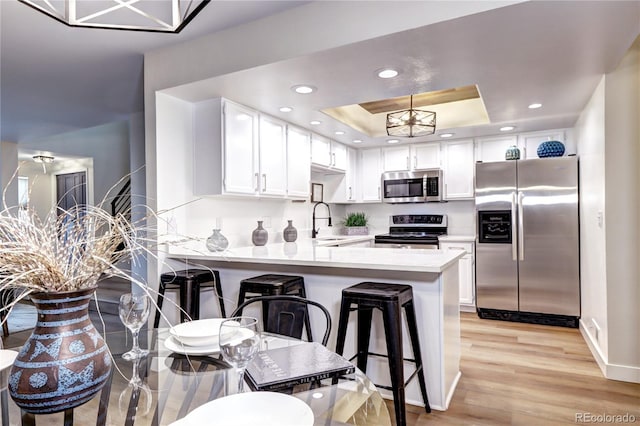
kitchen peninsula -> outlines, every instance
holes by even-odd
[[[244,247],[229,249],[220,253],[207,253],[203,243],[188,248],[181,245],[168,245],[168,257],[172,266],[177,269],[184,267],[186,263],[219,270],[226,304],[235,307],[240,280],[270,272],[304,276],[308,298],[320,302],[330,311],[333,321],[333,330],[328,346],[335,349],[336,330],[342,289],[363,281],[377,281],[412,285],[430,405],[433,409],[446,410],[460,376],[459,278],[457,261],[465,254],[461,251],[409,250],[388,248],[346,247],[327,246],[328,241],[300,240],[294,243],[279,243],[258,247]],[[370,357],[367,374],[375,383],[390,384],[386,358]],[[375,313],[370,351],[380,353],[386,353],[381,317]],[[406,389],[407,403],[421,405],[422,401],[416,381],[412,380]],[[355,327],[353,323],[348,329],[345,357],[355,354]],[[403,320],[403,335],[405,342],[405,357],[411,353],[406,324]],[[406,363],[406,377],[413,372],[413,363]],[[312,312],[312,329],[316,322]],[[351,315],[351,321],[355,321],[355,315]]]

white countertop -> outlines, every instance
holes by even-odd
[[[246,247],[232,248],[218,253],[206,251],[205,244],[196,242],[189,247],[181,245],[168,245],[168,254],[170,258],[223,261],[247,263],[278,264],[323,267],[401,271],[440,273],[446,269],[464,255],[464,251],[451,251],[358,247],[328,247],[319,242],[308,239],[290,243],[276,243],[258,247]],[[372,236],[363,236],[361,241],[365,241]]]

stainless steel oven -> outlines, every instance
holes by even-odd
[[[442,170],[438,169],[432,169],[419,172],[387,172],[382,175],[382,183],[383,201],[389,203],[431,202],[438,202],[442,201]]]
[[[447,233],[447,219],[446,215],[434,215],[426,214],[424,215],[396,215],[390,216],[390,224],[389,233],[385,234],[376,235],[374,239],[374,247],[383,248],[429,249],[439,249],[438,237]]]

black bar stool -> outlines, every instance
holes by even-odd
[[[199,269],[188,269],[178,271],[165,273],[161,274],[160,279],[157,302],[158,309],[154,319],[154,328],[158,328],[164,296],[166,290],[179,290],[179,301],[181,322],[187,321],[187,313],[192,320],[199,320],[200,312],[200,289],[210,287],[214,289],[219,303],[221,316],[226,318],[226,315],[219,272],[217,270]]]
[[[415,313],[413,302],[412,286],[406,285],[371,282],[363,282],[353,286],[343,289],[337,338],[336,353],[343,355],[349,315],[352,310],[357,311],[357,353],[350,359],[357,358],[357,365],[360,370],[366,373],[368,355],[380,356],[388,358],[391,381],[391,386],[375,385],[381,388],[391,390],[393,394],[396,422],[398,426],[406,426],[405,399],[405,387],[417,374],[425,408],[427,413],[431,412],[427,394]],[[370,335],[373,309],[380,309],[382,313],[385,332],[387,351],[386,355],[369,352]],[[402,307],[405,311],[414,359],[403,358],[402,315]],[[416,369],[405,382],[404,376],[403,361],[414,362]],[[356,307],[351,308],[352,304]]]
[[[277,295],[296,295],[306,299],[306,293],[303,276],[299,276],[275,274],[267,274],[245,279],[240,282],[240,287],[237,306],[240,306],[245,300],[251,298],[248,294],[264,296]],[[305,319],[305,326],[308,341],[313,341],[309,316],[307,311]],[[267,324],[267,310],[263,305],[263,316],[264,324]],[[237,314],[241,315],[242,311]]]

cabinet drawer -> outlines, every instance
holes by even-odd
[[[445,250],[461,250],[465,251],[469,254],[473,255],[474,251],[474,243],[470,242],[440,242],[440,249]]]

